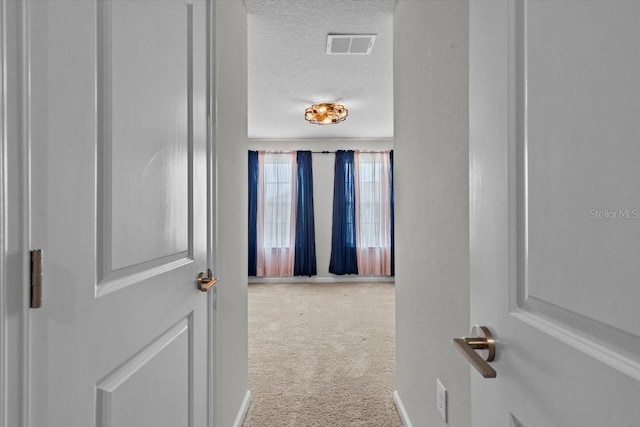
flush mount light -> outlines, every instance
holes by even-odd
[[[313,124],[325,125],[332,124],[336,124],[345,120],[348,115],[348,111],[344,106],[344,105],[332,103],[321,103],[317,104],[314,104],[305,110],[305,119]]]

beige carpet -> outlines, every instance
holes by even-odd
[[[243,427],[326,427],[349,426],[386,427],[403,426],[392,401],[395,379],[394,286],[388,283],[364,284],[249,284],[249,387],[252,393],[252,402]]]

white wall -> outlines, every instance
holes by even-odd
[[[217,287],[216,315],[217,331],[216,355],[217,417],[217,427],[231,427],[246,395],[248,379],[247,332],[248,328],[247,285],[247,195],[241,190],[247,188],[247,20],[244,1],[219,1],[215,2],[217,15],[216,24],[217,106],[216,135],[218,211],[218,243],[216,276],[221,279]]]
[[[335,154],[313,154],[314,210],[315,222],[317,276],[312,277],[274,278],[251,278],[249,283],[271,282],[275,281],[280,282],[335,282],[373,280],[369,277],[349,275],[339,276],[329,273],[329,267],[331,246],[333,196],[334,168]],[[381,151],[393,149],[393,140],[389,139],[371,140],[339,140],[335,139],[325,140],[265,140],[251,139],[249,143],[249,150],[282,151],[309,150],[314,151],[363,150]],[[380,277],[375,280],[393,281],[393,278],[386,278]]]
[[[397,391],[413,426],[446,426],[436,409],[436,379],[440,378],[449,393],[449,426],[469,427],[470,423],[470,367],[452,345],[452,338],[469,335],[469,327],[468,105],[468,1],[422,1],[398,0],[394,16],[394,81],[396,217],[396,359]]]

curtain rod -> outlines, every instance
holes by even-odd
[[[362,153],[381,153],[390,152],[394,150],[371,151],[367,150],[363,151],[364,150],[344,150],[347,151],[358,151]],[[325,150],[321,151],[310,151],[314,154],[334,154],[338,151],[330,151]]]
[[[309,151],[314,154],[334,154],[338,151],[332,151],[325,150],[321,151]],[[352,151],[359,151],[365,153],[381,153],[393,151],[393,150],[371,151],[351,150]],[[264,152],[271,153],[291,153],[294,151],[266,151]],[[251,151],[256,151],[260,152],[260,150],[248,150]],[[310,150],[296,150],[299,151],[308,151]],[[344,150],[347,151],[349,150]]]

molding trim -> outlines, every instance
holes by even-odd
[[[250,277],[248,280],[248,284],[291,283],[305,284],[310,283],[391,283],[395,284],[395,276],[345,276],[323,277],[314,277],[294,276],[292,277]]]
[[[5,306],[7,298],[5,293],[6,285],[6,261],[7,256],[6,247],[6,231],[8,227],[5,217],[5,212],[7,204],[6,192],[5,159],[5,153],[7,152],[6,115],[6,91],[7,87],[6,80],[6,50],[5,46],[6,40],[6,21],[5,14],[6,2],[3,0],[0,4],[0,100],[0,203],[2,207],[0,210],[0,262],[0,397],[0,414],[3,414],[0,418],[0,427],[5,426],[6,418],[4,414],[6,414],[7,378],[7,365],[6,356],[7,350],[6,323],[7,310]]]
[[[23,361],[29,360],[29,311],[30,289],[25,284],[29,283],[28,241],[29,225],[29,160],[28,105],[29,101],[28,84],[29,56],[28,20],[29,2],[0,0],[0,300],[0,427],[19,425],[29,426],[28,395],[29,364]]]
[[[206,147],[207,180],[208,184],[207,193],[207,263],[214,271],[218,271],[217,244],[218,229],[217,200],[218,191],[217,184],[218,180],[217,150],[216,130],[217,118],[216,110],[217,106],[217,80],[216,57],[217,27],[216,23],[217,11],[217,3],[212,0],[206,0],[206,7],[206,80],[207,112],[207,142]],[[216,325],[217,311],[217,296],[215,291],[208,293],[208,308],[207,312],[208,320],[208,375],[207,384],[209,397],[208,418],[208,427],[217,427],[217,413],[219,409],[218,390],[216,383],[216,375],[218,356],[217,340],[219,335]]]
[[[393,144],[394,138],[248,138],[249,143],[274,142],[294,143],[297,142],[311,142],[334,143],[350,143],[355,141],[362,142],[389,142]]]
[[[394,146],[394,139],[248,139],[248,150],[255,150],[290,151],[303,150],[320,151],[327,150],[331,152],[338,150],[392,150]]]
[[[413,427],[408,414],[402,402],[399,392],[396,389],[393,394],[394,400],[395,405],[399,415],[405,427]]]
[[[251,392],[247,391],[244,398],[234,422],[232,427],[242,427],[243,423],[245,419],[251,403]]]

